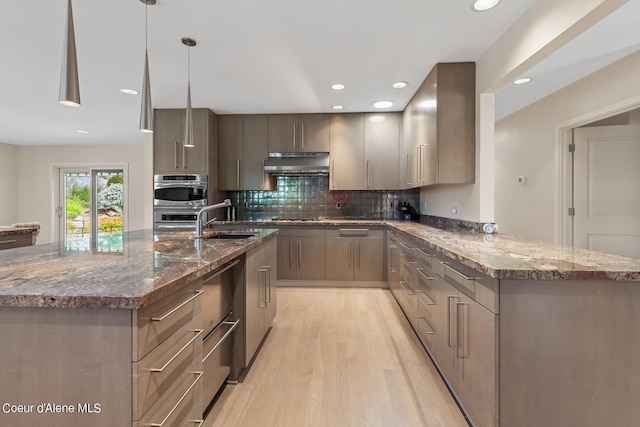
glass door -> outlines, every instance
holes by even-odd
[[[67,250],[96,250],[102,252],[122,252],[122,240],[124,228],[124,218],[123,169],[92,169],[60,169],[61,199],[59,211],[61,222],[61,233]]]

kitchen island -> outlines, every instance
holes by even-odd
[[[229,262],[275,242],[276,230],[255,230],[252,237],[244,239],[192,239],[193,232],[156,232],[146,230],[124,233],[122,252],[68,251],[61,242],[0,252],[0,385],[0,425],[23,426],[43,425],[56,426],[83,425],[108,426],[172,424],[178,419],[201,420],[203,408],[199,396],[202,356],[201,284],[200,279]],[[156,372],[155,377],[143,383],[149,372]]]
[[[36,223],[25,223],[21,224],[14,224],[10,226],[0,226],[0,250],[5,249],[9,249],[26,246],[30,246],[36,244],[37,235],[39,234],[40,225]]]

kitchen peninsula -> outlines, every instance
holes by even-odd
[[[201,402],[202,340],[202,279],[231,261],[240,258],[242,262],[266,248],[274,248],[276,230],[256,230],[252,237],[241,239],[193,239],[193,232],[156,232],[145,230],[124,233],[122,252],[68,251],[61,242],[3,251],[0,258],[0,366],[0,425],[22,426],[47,425],[52,426],[89,425],[101,426],[178,425],[178,420],[200,420],[206,402]]]

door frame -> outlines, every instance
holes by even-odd
[[[573,157],[569,152],[569,146],[573,141],[573,129],[600,120],[640,108],[640,94],[604,107],[591,111],[556,124],[555,129],[557,154],[556,159],[556,190],[555,205],[556,217],[554,223],[554,231],[556,243],[572,246],[573,234],[573,219],[569,216],[568,211],[573,204],[573,166],[572,161]]]
[[[90,163],[55,163],[50,165],[50,171],[51,195],[50,206],[52,206],[52,215],[51,219],[52,241],[55,242],[62,241],[62,227],[57,214],[57,207],[59,206],[61,193],[61,183],[60,178],[61,170],[69,169],[86,170],[92,171],[99,170],[121,169],[123,172],[123,232],[128,231],[129,213],[128,203],[129,195],[129,179],[128,162],[122,163],[98,163],[92,162]]]

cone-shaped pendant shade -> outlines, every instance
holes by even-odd
[[[151,98],[150,81],[149,75],[148,54],[146,49],[145,52],[145,66],[144,71],[142,92],[139,131],[147,133],[153,133],[154,124],[153,119],[153,111]]]
[[[191,103],[191,99],[190,82],[188,83],[187,100],[187,105],[186,109],[184,141],[184,147],[195,147],[194,143],[193,126],[192,108]]]
[[[74,30],[72,8],[71,0],[68,0],[68,10],[63,50],[59,94],[59,103],[68,106],[80,107],[80,96],[77,63],[75,39]]]

